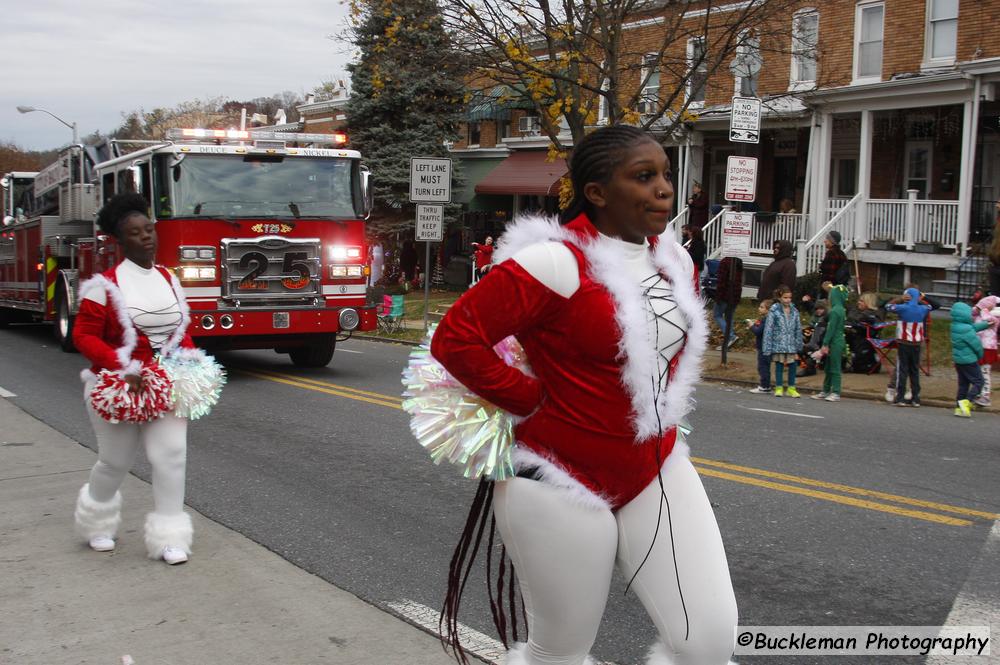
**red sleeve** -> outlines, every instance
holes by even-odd
[[[455,302],[439,325],[433,337],[431,353],[452,375],[473,392],[494,404],[518,416],[526,416],[533,412],[541,402],[543,391],[539,381],[508,365],[494,352],[493,346],[508,336],[527,331],[557,311],[567,300],[541,284],[514,261],[508,260],[496,266],[476,285]]]
[[[74,320],[73,333],[73,342],[75,347],[95,366],[102,369],[117,369],[121,368],[115,349],[104,338],[106,319],[108,307],[89,299],[85,298],[81,301],[79,312]]]

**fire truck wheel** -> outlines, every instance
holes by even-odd
[[[69,304],[69,299],[65,282],[62,282],[57,292],[56,307],[56,314],[54,330],[56,339],[60,347],[63,351],[71,353],[76,351],[72,339],[72,334],[74,319],[70,311]]]
[[[314,368],[327,366],[333,358],[336,341],[333,337],[313,342],[305,346],[300,347],[296,347],[289,349],[289,355],[294,365],[301,367],[309,367]]]

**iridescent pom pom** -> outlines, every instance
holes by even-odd
[[[226,382],[225,370],[213,358],[200,349],[181,349],[165,357],[160,358],[159,362],[173,383],[172,395],[175,415],[195,420],[208,414],[220,398],[221,391]]]
[[[424,342],[411,353],[409,363],[403,373],[404,397],[402,408],[411,415],[410,429],[421,445],[427,449],[435,463],[447,461],[458,466],[466,478],[485,477],[492,480],[503,480],[514,475],[512,459],[514,418],[511,414],[477,396],[456,380],[430,354],[431,339],[434,332],[433,327]],[[514,337],[508,337],[493,348],[507,364],[528,371],[523,349]]]
[[[172,403],[171,392],[172,386],[169,378],[162,368],[155,364],[142,366],[138,373],[142,380],[142,390],[136,393],[129,390],[122,371],[103,370],[98,374],[94,385],[89,394],[90,405],[104,420],[115,424],[123,422],[140,423],[156,420],[171,409]]]

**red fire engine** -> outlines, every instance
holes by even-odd
[[[340,134],[299,134],[258,131],[171,129],[163,142],[112,142],[99,146],[74,145],[62,150],[57,161],[39,173],[15,172],[3,177],[3,225],[0,229],[0,325],[27,319],[54,321],[56,337],[64,350],[72,350],[71,330],[78,306],[77,285],[88,277],[112,267],[121,259],[116,241],[98,232],[94,219],[98,207],[115,193],[132,190],[146,196],[159,238],[157,262],[172,268],[183,286],[191,308],[191,331],[199,345],[215,350],[273,348],[300,366],[324,366],[331,360],[338,336],[376,328],[377,317],[365,294],[369,273],[363,221],[372,209],[369,176],[358,152],[343,148],[347,136]],[[123,154],[122,145],[140,143],[139,150]]]

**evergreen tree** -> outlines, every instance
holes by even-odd
[[[375,208],[371,222],[378,232],[399,229],[414,221],[415,207],[408,202],[410,157],[449,157],[445,142],[455,141],[463,107],[464,66],[444,29],[436,0],[356,0],[352,5],[354,19],[353,36],[360,55],[358,62],[347,67],[352,75],[352,93],[347,106],[348,130],[352,148],[359,150],[373,173]],[[460,206],[454,205],[445,208],[446,217],[454,218]],[[453,168],[452,191],[461,183]]]

